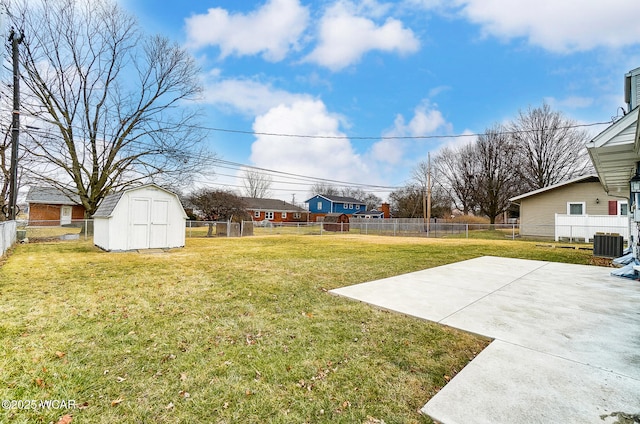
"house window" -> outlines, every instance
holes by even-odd
[[[281,218],[284,219],[288,218],[287,217],[287,212],[282,212],[281,214]]]
[[[354,205],[353,204],[349,204],[349,209],[353,209],[354,207]]]
[[[255,218],[259,218],[260,216],[260,211],[254,211],[254,216]]]
[[[628,214],[628,203],[625,201],[622,201],[618,202],[618,215],[623,216],[627,216]]]
[[[343,206],[344,209],[348,209],[348,204],[346,203],[344,203]]]
[[[301,218],[301,214],[299,213],[294,213],[294,219],[299,219]]]
[[[269,220],[273,220],[274,218],[274,212],[272,211],[268,212],[265,212],[265,219]]]
[[[317,210],[321,211],[323,209],[323,205],[321,201],[318,201],[317,204]]]
[[[586,213],[585,208],[585,202],[568,202],[567,205],[567,214],[570,215],[583,215]]]

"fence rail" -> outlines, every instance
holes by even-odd
[[[16,242],[16,233],[17,225],[16,221],[7,221],[0,223],[0,256],[3,256],[6,251],[13,246]]]
[[[300,222],[296,223],[280,223],[265,221],[245,221],[241,223],[231,223],[223,221],[185,221],[185,238],[210,237],[243,237],[255,235],[312,235],[329,236],[333,234],[350,234],[424,237],[433,238],[450,237],[463,238],[526,239],[588,243],[592,241],[595,233],[621,234],[628,240],[628,225],[608,226],[601,226],[573,224],[561,225],[538,225],[510,223],[506,224],[487,224],[455,223],[443,221],[426,223],[421,219],[351,219],[349,223]],[[18,241],[26,236],[30,241],[53,240],[92,240],[92,219],[73,220],[70,225],[60,226],[59,221],[17,221]]]

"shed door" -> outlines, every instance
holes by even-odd
[[[169,202],[168,200],[156,200],[154,199],[152,203],[151,214],[150,239],[150,248],[163,248],[167,247],[168,220]]]
[[[129,249],[140,249],[149,248],[150,212],[151,200],[147,198],[133,198],[131,201],[130,217],[131,229],[131,233],[129,239]]]

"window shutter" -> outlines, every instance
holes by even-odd
[[[614,200],[610,200],[608,203],[608,214],[611,215],[617,215],[618,209],[617,205],[617,201]]]

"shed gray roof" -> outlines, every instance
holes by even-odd
[[[121,191],[108,195],[104,198],[94,214],[93,217],[110,217],[115,207],[124,193],[126,191]]]
[[[134,187],[130,187],[114,193],[107,195],[101,202],[93,216],[95,218],[107,218],[111,216],[116,206],[125,192],[138,190],[149,187],[153,187],[164,191],[174,195],[179,203],[179,199],[176,194],[168,190],[153,183],[143,185]]]
[[[45,204],[68,205],[82,205],[78,194],[70,190],[64,190],[52,187],[41,187],[31,186],[26,197],[26,202],[30,204]]]
[[[246,209],[253,210],[267,210],[272,211],[295,212],[306,212],[306,210],[294,205],[278,199],[256,198],[242,197],[242,201],[246,204]]]

